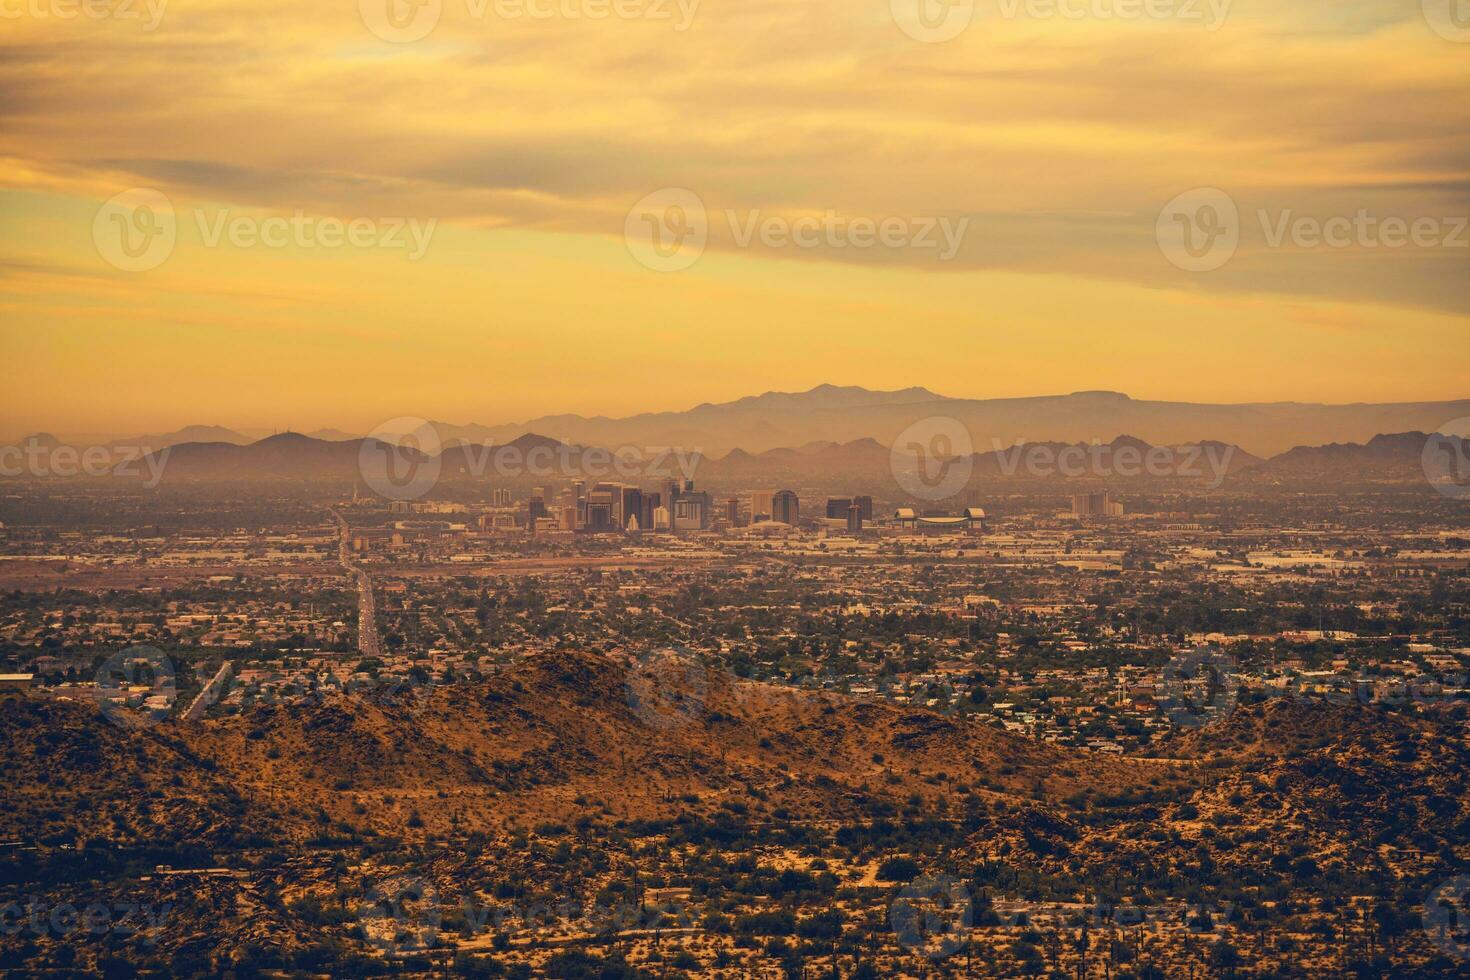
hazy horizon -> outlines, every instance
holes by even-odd
[[[1112,7],[1113,0],[959,0],[936,13],[918,0],[737,5],[632,0],[611,17],[600,1],[403,4],[388,21],[375,6],[139,2],[109,18],[68,17],[37,0],[8,20],[0,67],[0,335],[13,365],[0,408],[15,429],[152,431],[204,419],[239,426],[368,426],[405,410],[449,419],[522,419],[555,412],[623,416],[844,379],[880,390],[911,385],[996,396],[1111,388],[1142,398],[1205,402],[1378,402],[1452,398],[1470,390],[1470,360],[1457,355],[1470,324],[1470,111],[1463,34],[1442,1],[1357,3],[1172,0]]]
[[[872,388],[856,384],[822,382],[806,388],[753,392],[731,398],[672,407],[636,410],[622,416],[596,412],[552,411],[509,418],[472,417],[460,419],[439,418],[432,413],[399,412],[390,417],[352,422],[306,420],[304,424],[238,424],[230,420],[176,418],[172,424],[160,424],[147,429],[121,429],[99,425],[79,430],[66,430],[42,425],[23,429],[12,426],[0,433],[0,439],[15,440],[45,435],[61,440],[104,439],[168,435],[191,429],[221,429],[252,439],[287,433],[305,434],[335,433],[354,438],[375,433],[385,424],[405,419],[424,420],[450,427],[514,428],[556,418],[577,418],[588,421],[631,421],[646,417],[684,414],[701,408],[746,403],[771,396],[814,395],[824,390],[861,391],[879,395],[921,390],[945,402],[996,402],[1063,398],[1087,395],[1120,395],[1130,402],[1225,408],[1242,406],[1367,407],[1470,401],[1470,393],[1444,399],[1418,398],[1377,402],[1316,402],[1284,398],[1259,401],[1223,402],[1143,398],[1121,390],[1106,388],[1000,396],[945,393],[917,383],[890,388]],[[555,437],[556,433],[542,432],[537,434]]]

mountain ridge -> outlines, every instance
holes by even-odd
[[[433,422],[442,442],[505,443],[528,432],[545,434],[564,442],[611,447],[679,445],[719,457],[738,447],[753,453],[820,442],[843,443],[868,436],[889,443],[910,424],[932,417],[954,418],[969,429],[976,447],[1020,441],[1106,441],[1127,433],[1158,446],[1208,440],[1237,445],[1257,456],[1272,456],[1296,446],[1364,442],[1381,433],[1428,432],[1470,416],[1470,398],[1379,403],[1357,402],[1339,404],[1290,401],[1215,403],[1138,399],[1118,391],[1086,390],[1062,394],[992,398],[947,396],[919,386],[891,390],[825,384],[803,391],[768,391],[723,402],[703,402],[687,409],[637,413],[621,417],[560,413],[495,424]],[[187,427],[172,433],[121,441],[153,448],[190,441],[185,435],[198,428],[217,429],[211,441],[237,442],[249,437],[217,427]],[[347,435],[339,430],[319,429],[312,434]]]

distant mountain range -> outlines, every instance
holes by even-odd
[[[693,478],[704,488],[821,487],[902,498],[907,483],[899,474],[947,472],[957,465],[964,476],[943,495],[954,496],[961,488],[1007,483],[1125,483],[1143,480],[1180,481],[1197,486],[1333,480],[1348,483],[1424,483],[1427,435],[1419,431],[1375,436],[1367,442],[1296,447],[1265,459],[1231,444],[1209,441],[1160,446],[1126,435],[1104,443],[1039,442],[972,454],[925,457],[923,445],[891,448],[870,437],[843,443],[816,443],[751,453],[739,448],[719,457],[659,452],[620,456],[604,447],[577,446],[531,432],[494,447],[455,443],[436,454],[375,439],[326,440],[288,432],[241,445],[227,442],[188,442],[161,449],[117,472],[142,479],[157,475],[165,483],[287,481],[373,488],[372,468],[406,477],[431,469],[433,483],[553,484],[575,478],[637,483],[656,488],[671,479]],[[1461,465],[1448,451],[1438,478],[1463,484]],[[1447,446],[1470,461],[1470,439]]]
[[[1025,398],[991,399],[950,398],[918,387],[888,392],[824,385],[803,393],[770,393],[719,404],[704,404],[682,412],[647,413],[619,419],[565,415],[544,416],[516,424],[459,426],[435,423],[444,442],[501,443],[528,432],[543,433],[568,442],[604,446],[680,446],[697,448],[711,456],[722,456],[737,448],[753,453],[813,443],[847,443],[867,437],[889,445],[907,426],[931,417],[955,418],[969,430],[975,451],[987,451],[1025,441],[1108,441],[1127,434],[1157,445],[1183,444],[1205,439],[1233,444],[1261,457],[1277,454],[1296,446],[1366,441],[1378,434],[1413,431],[1433,432],[1449,421],[1470,415],[1470,399],[1434,402],[1332,405],[1286,402],[1225,405],[1135,400],[1121,393],[1099,391]]]
[[[892,483],[894,470],[931,465],[914,454],[967,459],[971,482],[1065,478],[1196,477],[1216,486],[1227,477],[1269,481],[1332,477],[1373,480],[1422,480],[1426,435],[1470,414],[1470,401],[1335,406],[1288,403],[1221,405],[1136,401],[1118,393],[1086,392],[1054,397],[987,400],[951,399],[917,387],[889,392],[826,385],[801,393],[773,393],[676,412],[612,419],[562,415],[502,426],[432,424],[441,445],[409,448],[333,430],[278,434],[258,439],[221,426],[197,426],[118,442],[146,448],[167,480],[283,480],[359,482],[365,444],[387,454],[396,469],[428,464],[437,454],[441,480],[463,480],[526,473],[525,461],[540,458],[546,478],[639,479],[695,474],[702,481],[722,484],[814,486],[827,483]],[[53,450],[62,443],[41,433],[26,441]],[[610,470],[609,459],[636,454],[636,464]],[[935,426],[951,438],[933,439]]]
[[[1470,416],[1470,400],[1335,405],[1289,402],[1218,404],[1137,400],[1118,392],[1100,391],[1022,398],[974,399],[946,397],[921,387],[879,392],[853,386],[822,385],[800,393],[771,392],[723,403],[706,403],[684,411],[639,414],[623,418],[561,414],[496,425],[433,422],[442,444],[501,444],[534,432],[568,443],[592,446],[681,446],[717,459],[738,448],[754,455],[786,447],[819,447],[871,438],[886,446],[910,425],[928,418],[954,418],[970,432],[974,452],[990,452],[1022,442],[1107,442],[1125,435],[1156,445],[1178,445],[1207,440],[1234,445],[1256,456],[1273,456],[1299,446],[1366,442],[1383,433],[1434,432],[1451,421]],[[173,432],[131,437],[120,441],[153,449],[192,442],[251,443],[266,434],[213,426],[192,426]],[[368,434],[325,429],[305,434],[327,441],[343,441]]]

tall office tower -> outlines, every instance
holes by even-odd
[[[670,530],[671,526],[670,512],[667,507],[660,505],[654,509],[653,520],[653,529],[657,531],[666,531]]]
[[[672,516],[675,503],[680,495],[680,486],[678,482],[674,481],[670,481],[665,485],[662,503],[669,508]]]
[[[726,518],[728,522],[732,527],[739,526],[740,522],[740,507],[738,498],[732,498],[727,499],[726,506]]]
[[[491,497],[491,505],[497,507],[508,507],[512,505],[512,495],[509,489],[502,488],[492,490]]]
[[[656,492],[643,493],[642,508],[642,515],[639,522],[643,528],[651,530],[656,529],[655,512],[660,508],[660,494]]]
[[[546,516],[547,512],[545,501],[543,497],[539,494],[534,494],[529,501],[529,517],[532,524],[537,520]]]
[[[563,506],[560,512],[560,530],[565,531],[573,531],[576,529],[577,517],[577,510],[575,506]]]
[[[871,523],[874,515],[873,500],[871,496],[862,495],[853,497],[853,504],[859,508],[864,522]]]
[[[751,519],[753,523],[758,521],[771,519],[772,511],[772,499],[775,491],[762,490],[753,492],[751,496]]]
[[[772,520],[794,526],[799,525],[799,501],[795,492],[790,490],[782,490],[773,495],[771,515]]]
[[[640,530],[645,527],[642,521],[643,505],[643,495],[641,490],[636,487],[624,485],[619,488],[619,494],[621,502],[619,515],[620,527],[627,529],[629,525],[636,521]]]
[[[672,506],[672,522],[674,531],[689,530],[702,530],[708,528],[712,509],[711,495],[706,491],[695,492],[693,481],[685,481],[684,487]]]
[[[862,530],[864,521],[863,522],[862,509],[855,503],[850,505],[846,516],[847,524],[847,530],[850,532],[858,532]]]
[[[618,526],[614,519],[614,493],[609,489],[604,489],[603,485],[599,485],[588,492],[586,500],[586,513],[584,529],[590,532],[605,532],[613,530]]]
[[[1124,509],[1121,503],[1112,500],[1110,494],[1103,492],[1094,492],[1073,495],[1072,502],[1071,517],[1114,517],[1123,515]]]
[[[849,498],[829,498],[826,503],[826,517],[829,519],[845,519],[847,516],[847,512],[854,502]]]
[[[585,508],[587,481],[578,479],[572,482],[573,507],[576,511],[576,524],[579,528],[585,524],[586,514]]]

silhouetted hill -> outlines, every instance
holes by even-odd
[[[1067,395],[995,399],[948,398],[919,387],[887,392],[823,385],[803,393],[773,392],[720,404],[704,404],[686,411],[641,414],[620,419],[559,415],[536,418],[523,423],[476,427],[477,434],[502,442],[526,431],[550,432],[562,439],[589,445],[683,446],[717,458],[738,447],[754,453],[818,441],[843,443],[868,436],[887,446],[912,423],[935,417],[956,419],[970,430],[974,452],[990,452],[1022,441],[1107,442],[1126,433],[1156,445],[1178,445],[1206,439],[1235,444],[1259,456],[1283,452],[1293,446],[1367,440],[1384,432],[1432,431],[1449,420],[1470,415],[1470,400],[1413,403],[1332,405],[1293,402],[1216,404],[1138,400],[1116,392],[1080,392]]]
[[[722,403],[705,403],[686,410],[637,414],[622,418],[560,414],[495,425],[433,422],[443,446],[504,444],[528,433],[543,433],[563,442],[608,448],[670,446],[718,459],[739,448],[755,454],[778,448],[842,444],[869,437],[886,446],[913,423],[934,418],[958,420],[971,434],[973,453],[989,453],[1021,442],[1106,443],[1126,434],[1154,445],[1180,445],[1203,441],[1233,444],[1259,457],[1280,454],[1295,446],[1318,446],[1333,443],[1365,443],[1380,433],[1432,432],[1451,420],[1470,415],[1470,399],[1400,403],[1336,405],[1292,402],[1212,404],[1134,399],[1120,392],[1101,391],[1019,398],[951,398],[920,387],[878,392],[854,386],[821,385],[805,392],[769,392]],[[244,440],[224,429],[207,435],[168,434],[167,442]],[[343,435],[327,429],[317,435]]]

